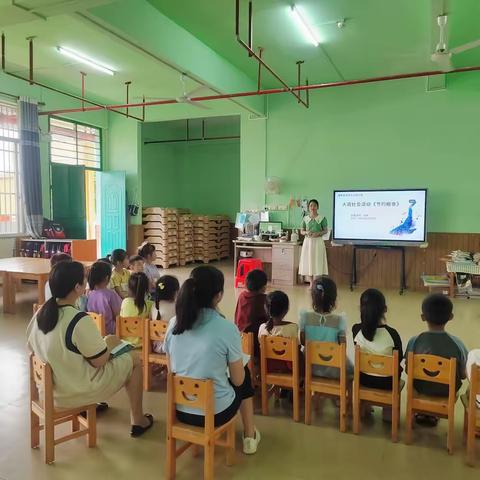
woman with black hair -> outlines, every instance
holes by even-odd
[[[211,266],[201,266],[194,269],[181,288],[176,301],[176,317],[170,322],[165,339],[165,351],[170,357],[171,371],[181,376],[199,379],[210,379],[214,380],[215,413],[214,422],[215,426],[223,425],[233,418],[240,409],[244,428],[243,449],[245,454],[255,454],[260,438],[260,434],[253,424],[253,403],[252,398],[254,394],[248,368],[244,367],[240,333],[235,325],[223,317],[216,309],[223,297],[224,285],[224,277],[221,271]],[[178,405],[177,410],[178,421],[198,426],[204,426],[205,418],[202,411]]]
[[[102,338],[92,318],[74,307],[76,300],[85,292],[85,273],[83,265],[78,262],[60,262],[52,269],[49,280],[52,296],[32,319],[27,330],[29,348],[43,361],[49,363],[53,371],[54,395],[55,405],[60,408],[71,408],[103,401],[125,386],[129,398],[131,418],[131,435],[135,437],[143,434],[153,423],[153,416],[143,413],[142,370],[140,357],[135,353],[130,352],[111,359],[111,351],[120,341],[114,336]]]
[[[328,265],[326,251],[322,236],[328,232],[327,223],[326,218],[318,213],[319,204],[317,200],[311,199],[308,204],[309,214],[304,217],[302,221],[301,232],[304,236],[299,265],[299,274],[308,278],[310,282],[310,288],[313,288],[313,280],[320,275],[328,275]]]

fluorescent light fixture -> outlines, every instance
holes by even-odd
[[[57,50],[64,55],[69,57],[77,61],[109,75],[114,75],[115,71],[109,67],[101,64],[96,61],[85,56],[84,55],[65,47],[59,46],[58,45]]]
[[[304,14],[300,11],[298,6],[292,5],[290,10],[293,17],[296,21],[306,39],[316,47],[319,45],[320,41],[317,35],[314,30],[305,18]]]

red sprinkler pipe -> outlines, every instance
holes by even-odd
[[[194,97],[190,98],[190,102],[196,102],[217,100],[246,97],[261,95],[266,95],[304,91],[308,93],[312,90],[362,84],[385,82],[386,81],[432,76],[480,71],[480,66],[472,66],[459,68],[448,72],[438,70],[399,74],[361,79],[315,84],[307,84],[293,87],[259,90],[226,94],[221,94],[208,96]],[[103,109],[111,110],[118,108],[125,108],[144,107],[164,105],[179,103],[175,99],[126,104],[86,107],[84,111],[91,111]],[[79,112],[83,109],[65,109],[61,110],[39,112],[39,115],[44,115]]]
[[[299,103],[303,105],[308,108],[308,106],[298,94],[292,90],[284,80],[258,55],[255,52],[251,47],[240,38],[240,0],[236,0],[236,29],[236,37],[239,44],[248,52],[249,56],[253,57],[265,68],[285,87],[284,91],[288,91],[294,95]],[[252,19],[253,15],[252,2],[251,0],[249,3],[249,43],[253,42],[251,36],[252,34]]]
[[[12,77],[54,92],[95,106],[96,107],[91,107],[76,109],[65,109],[63,113],[87,111],[87,108],[98,110],[106,109],[115,113],[126,116],[124,112],[118,111],[83,97],[62,90],[37,81],[33,79],[33,43],[30,38],[30,46],[29,50],[30,56],[29,62],[30,72],[29,79],[12,72],[8,72],[5,68],[6,62],[6,37],[2,32],[1,41],[1,58],[2,56],[1,64],[3,73]],[[141,118],[130,115],[128,116],[140,121],[144,121]],[[61,113],[60,109],[57,113]],[[40,116],[43,113],[39,113]]]

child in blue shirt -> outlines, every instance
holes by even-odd
[[[347,322],[344,314],[337,314],[332,312],[335,310],[337,297],[337,288],[335,282],[327,276],[322,276],[314,280],[311,291],[312,303],[312,311],[303,310],[300,312],[299,325],[299,339],[301,344],[305,345],[307,341],[311,341],[334,342],[338,343],[346,341]],[[312,366],[312,372],[314,376],[333,378],[339,378],[339,372],[338,368],[319,366]]]

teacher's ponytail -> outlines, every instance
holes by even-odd
[[[190,275],[190,278],[185,281],[180,289],[176,302],[176,318],[175,325],[172,331],[172,335],[179,335],[187,331],[192,329],[200,313],[201,309],[214,307],[213,302],[216,296],[224,291],[224,277],[222,272],[213,266],[200,266],[193,269]]]
[[[45,334],[53,330],[57,325],[59,317],[59,307],[56,299],[62,299],[66,297],[74,290],[77,285],[83,285],[85,278],[84,266],[78,262],[60,262],[51,270],[49,278],[49,284],[52,296],[42,307],[38,313],[36,318],[39,329]]]

